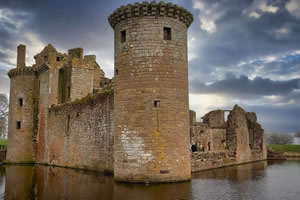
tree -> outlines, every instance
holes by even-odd
[[[300,139],[300,132],[298,132],[293,136],[295,137],[299,137]]]
[[[292,144],[293,142],[293,137],[291,135],[287,134],[281,134],[274,133],[270,134],[267,134],[267,143],[270,144]]]
[[[0,93],[0,137],[6,137],[7,127],[8,108],[8,100],[6,95]]]

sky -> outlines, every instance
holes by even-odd
[[[190,103],[190,108],[196,111],[198,119],[210,110],[219,109],[231,109],[235,104],[239,104],[247,111],[256,112],[259,120],[266,132],[295,132],[300,131],[300,0],[168,0],[171,2],[184,7],[194,15],[194,21],[188,31],[188,47]],[[114,10],[122,5],[137,2],[132,0],[41,0],[0,0],[0,93],[9,93],[9,80],[6,74],[11,69],[15,67],[16,59],[16,46],[21,43],[27,46],[26,66],[32,65],[34,61],[33,56],[41,51],[45,45],[52,43],[60,52],[65,52],[69,49],[77,47],[83,47],[86,54],[95,54],[98,62],[108,77],[112,77],[114,64],[113,37],[113,31],[108,22],[107,18]]]

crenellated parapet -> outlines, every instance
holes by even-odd
[[[116,24],[124,20],[131,18],[136,18],[146,16],[153,16],[168,17],[172,18],[177,19],[182,22],[188,27],[190,26],[193,21],[193,15],[185,9],[184,8],[174,4],[161,2],[157,3],[154,1],[150,2],[145,2],[141,3],[129,4],[125,6],[122,6],[114,11],[108,18],[109,22],[113,29],[114,27],[115,29]]]
[[[9,71],[8,74],[9,78],[12,78],[16,76],[23,75],[35,75],[36,72],[34,68],[32,67],[26,67],[22,68],[15,68]]]

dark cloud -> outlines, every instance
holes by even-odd
[[[244,105],[247,111],[252,111],[257,113],[258,120],[262,125],[266,132],[284,132],[282,133],[291,132],[296,132],[300,130],[299,117],[300,119],[300,108],[299,103],[298,105],[276,106],[272,105],[254,106],[250,106]]]
[[[253,107],[266,123],[266,126],[272,126],[272,121],[267,118],[277,113],[278,119],[282,118],[291,119],[284,124],[278,123],[287,130],[296,129],[297,124],[293,118],[293,108],[299,101],[299,94],[295,89],[299,89],[300,59],[300,53],[296,54],[294,52],[300,49],[300,19],[286,9],[286,0],[201,0],[202,4],[206,6],[204,10],[194,9],[195,4],[199,0],[171,0],[171,2],[184,6],[194,14],[194,22],[189,29],[190,49],[190,54],[189,71],[191,92],[199,94],[218,94],[232,97],[237,100],[253,99],[268,95],[277,95],[278,99],[269,102],[273,105]],[[17,43],[21,42],[27,44],[27,53],[32,49],[38,52],[39,45],[51,43],[59,50],[65,51],[70,48],[83,47],[87,53],[97,54],[97,60],[106,73],[112,74],[113,53],[113,31],[108,23],[107,18],[114,10],[122,5],[136,2],[136,0],[120,0],[108,1],[90,0],[86,1],[78,0],[1,0],[0,9],[6,11],[10,20],[0,20],[0,92],[8,93],[9,81],[6,70],[14,65],[15,55]],[[216,27],[215,32],[209,33],[201,28],[200,16],[213,21]],[[257,8],[259,2],[264,2],[268,5],[278,8],[275,12],[266,12]],[[252,11],[256,11],[260,18],[248,17]],[[265,56],[276,56],[272,61],[266,61]],[[284,105],[279,108],[277,104],[286,104],[290,102],[289,106]],[[258,77],[252,80],[247,77]],[[251,109],[248,104],[244,104],[247,108]],[[292,113],[285,112],[285,108]]]
[[[276,81],[266,78],[257,77],[252,80],[247,77],[248,76],[243,75],[239,77],[236,77],[229,73],[226,78],[223,80],[218,81],[208,85],[200,81],[195,79],[190,82],[191,90],[190,92],[194,93],[207,94],[221,94],[228,95],[241,98],[245,97],[247,98],[253,96],[259,96],[280,95],[285,95],[290,93],[296,89],[300,89],[300,79],[294,79],[286,81]]]
[[[200,23],[197,17],[196,20],[190,31],[190,35],[196,38],[199,44],[196,49],[199,55],[199,63],[195,64],[191,63],[190,67],[191,73],[197,73],[199,67],[210,67],[212,71],[217,68],[233,68],[241,62],[275,54],[280,54],[300,49],[299,48],[300,36],[300,20],[294,17],[284,8],[286,1],[277,1],[271,5],[278,7],[277,13],[263,13],[259,19],[252,18],[245,14],[243,14],[243,10],[248,9],[254,1],[244,0],[217,1],[205,0],[200,1],[205,4],[208,9],[215,7],[216,4],[220,4],[219,9],[211,10],[215,12],[211,14],[212,18],[221,12],[225,12],[221,18],[215,20],[216,28],[216,32],[210,34],[200,28]],[[195,14],[201,16],[201,11]],[[214,78],[213,75],[209,78]]]
[[[2,69],[0,65],[0,93],[3,93],[8,94],[9,92],[9,86],[10,84],[9,79],[7,75],[7,70]]]

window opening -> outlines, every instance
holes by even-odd
[[[155,108],[159,108],[160,106],[160,101],[156,100],[154,102],[154,106]]]
[[[165,27],[164,28],[164,40],[171,40],[171,28]]]
[[[122,30],[124,31],[121,31],[121,43],[127,42],[126,41],[126,30]]]
[[[21,129],[21,121],[17,121],[17,129]]]
[[[23,98],[19,98],[19,106],[22,107],[23,105]]]

